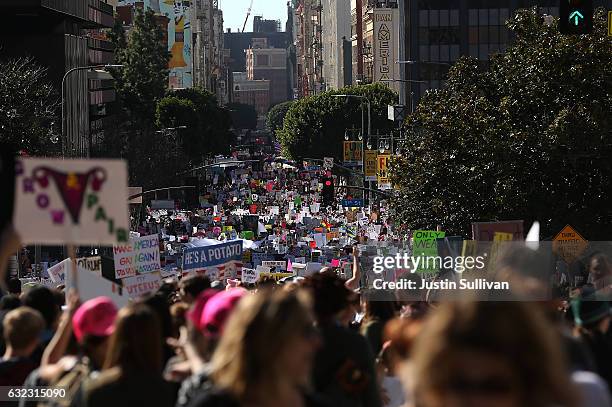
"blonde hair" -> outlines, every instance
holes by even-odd
[[[416,342],[412,354],[414,364],[413,377],[415,394],[418,400],[427,395],[445,393],[454,377],[462,375],[461,371],[451,371],[447,362],[462,352],[469,351],[505,360],[516,372],[515,376],[520,380],[520,395],[522,399],[522,406],[529,407],[556,405],[570,407],[576,406],[576,396],[570,383],[568,371],[556,331],[543,316],[538,305],[515,302],[471,302],[467,303],[445,303],[430,316]]]
[[[245,401],[262,394],[273,398],[279,383],[288,380],[279,363],[283,359],[278,356],[291,340],[301,333],[314,322],[310,314],[310,298],[300,289],[291,291],[279,290],[264,290],[242,299],[230,317],[220,342],[211,360],[213,381],[215,385],[231,393],[241,401]]]

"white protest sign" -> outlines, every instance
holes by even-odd
[[[262,261],[262,266],[271,268],[274,267],[278,270],[286,270],[286,262],[284,261]]]
[[[271,271],[272,270],[268,267],[263,266],[259,265],[256,269],[257,273],[261,274],[262,273],[270,273]]]
[[[160,288],[162,281],[160,273],[149,273],[126,278],[122,280],[124,291],[130,298],[134,298],[154,292]]]
[[[242,276],[241,278],[243,283],[252,284],[256,283],[259,279],[260,275],[260,273],[258,269],[249,269],[243,268],[242,271]]]
[[[18,158],[16,166],[16,198],[14,223],[23,243],[68,244],[92,245],[105,244],[109,245],[128,241],[129,231],[127,195],[127,171],[125,162],[118,160],[83,160],[36,158]]]
[[[138,274],[144,274],[153,272],[160,269],[159,239],[157,235],[138,237],[130,239],[129,245],[113,246],[115,269],[115,277],[119,279],[128,277],[132,277]]]
[[[49,268],[48,267],[48,272],[50,279],[54,282],[58,284],[64,283],[66,278],[66,274],[70,263],[70,259],[66,259],[61,262]]]
[[[128,304],[129,299],[120,285],[116,284],[93,272],[79,268],[78,283],[79,284],[78,291],[79,297],[82,302],[98,297],[103,296],[109,297],[115,304],[119,308]],[[72,273],[66,273],[66,288],[74,287],[72,280]],[[68,268],[70,268],[70,259],[67,259],[68,263]]]

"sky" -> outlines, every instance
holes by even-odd
[[[287,10],[286,4],[288,0],[253,0],[252,12],[246,26],[245,31],[252,31],[253,23],[253,16],[257,15],[261,15],[266,19],[281,20],[281,29],[284,30],[284,26],[286,22]],[[224,25],[225,29],[230,28],[234,32],[242,28],[251,0],[219,0],[219,8],[223,11]]]

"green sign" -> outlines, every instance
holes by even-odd
[[[437,238],[445,238],[445,232],[440,231],[417,230],[413,232],[413,256],[415,259],[416,272],[421,273],[434,273],[438,271],[441,265],[438,257]]]

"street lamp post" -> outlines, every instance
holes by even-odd
[[[72,73],[76,71],[93,69],[100,68],[107,70],[111,68],[123,67],[123,65],[117,64],[105,64],[103,65],[96,65],[76,67],[72,68],[65,72],[62,79],[61,86],[61,92],[62,108],[61,112],[62,130],[62,156],[65,157],[66,155],[66,147],[67,143],[65,131],[65,92],[64,90],[65,86],[65,82],[68,76]]]
[[[341,94],[339,95],[331,95],[335,97],[354,98],[363,100],[367,103],[368,115],[368,127],[367,138],[369,138],[371,134],[371,103],[369,99],[365,96],[361,95]],[[365,150],[364,145],[366,137],[363,133],[365,129],[363,123],[362,119],[362,138],[361,137],[362,145],[362,167],[365,173],[365,162],[364,164],[365,156]],[[363,103],[361,107],[362,111],[362,117],[363,119]],[[365,186],[365,175],[364,173],[364,177],[363,182]],[[366,192],[364,190],[364,199]],[[368,193],[368,200],[369,198],[369,191]],[[369,187],[369,181],[368,184]]]

